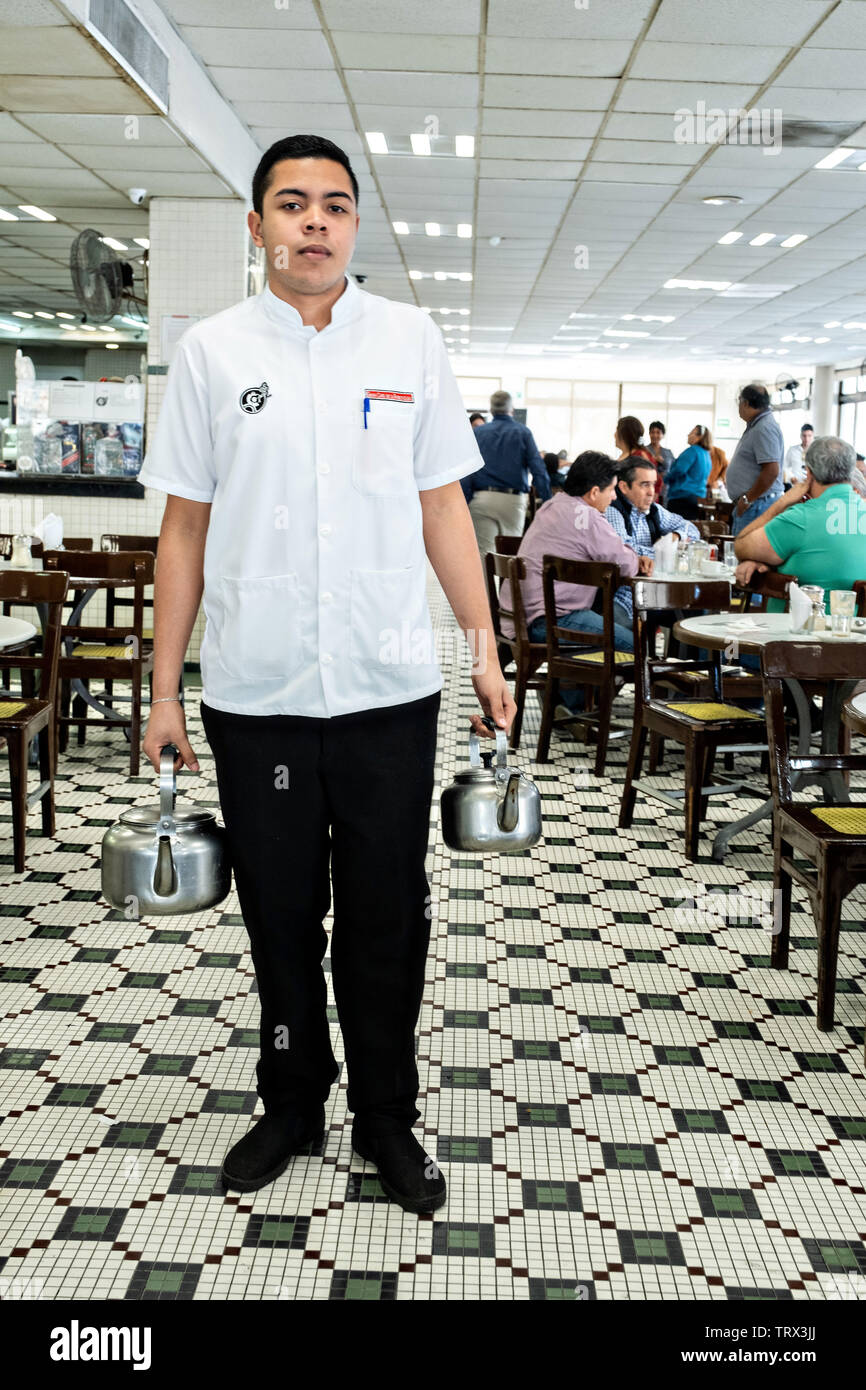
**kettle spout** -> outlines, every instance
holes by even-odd
[[[177,890],[177,875],[172,855],[170,841],[166,835],[159,838],[157,858],[154,875],[153,890],[157,897],[171,897]]]
[[[517,826],[519,814],[519,805],[518,801],[521,775],[517,770],[511,772],[503,800],[498,811],[497,822],[500,830],[506,833],[511,833]]]

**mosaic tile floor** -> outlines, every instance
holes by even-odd
[[[41,839],[34,812],[25,875],[13,874],[9,803],[0,802],[0,932],[2,939],[0,1054],[0,1295],[8,1298],[170,1300],[625,1300],[848,1300],[866,1297],[866,1224],[862,966],[866,941],[862,891],[845,902],[836,1029],[821,1035],[814,1026],[815,940],[812,917],[795,898],[790,971],[770,971],[768,953],[769,842],[764,824],[737,840],[725,864],[685,862],[679,812],[640,796],[633,831],[616,829],[625,745],[614,743],[606,778],[594,779],[581,744],[555,738],[549,765],[532,763],[539,711],[532,701],[519,761],[540,783],[546,838],[529,855],[484,859],[454,855],[440,841],[436,798],[429,865],[434,911],[427,994],[419,1028],[422,1133],[449,1180],[449,1204],[431,1218],[408,1216],[384,1197],[372,1168],[352,1154],[343,1076],[330,1095],[327,1138],[271,1186],[248,1196],[221,1193],[215,1182],[224,1152],[247,1130],[256,1105],[257,996],[236,896],[204,914],[134,923],[99,902],[99,839],[123,806],[155,800],[154,776],[126,781],[124,740],[95,731],[61,760],[56,841]],[[452,621],[437,590],[431,596],[446,672],[439,742],[439,782],[466,761],[466,715],[475,708],[467,673],[453,663]],[[192,690],[188,721],[204,774],[187,782],[198,800],[216,802],[215,779]],[[671,748],[657,785],[681,786],[681,762]],[[715,801],[710,812],[719,824],[735,811]]]

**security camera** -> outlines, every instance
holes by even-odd
[[[368,278],[366,274],[356,274],[354,278],[358,284],[362,284],[366,282],[367,278]]]
[[[148,195],[146,188],[128,188],[127,194],[134,205],[141,206],[144,202]]]

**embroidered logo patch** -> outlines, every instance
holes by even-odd
[[[243,391],[239,399],[241,409],[247,414],[257,414],[263,409],[270,394],[268,383],[263,382],[260,386],[248,388]]]

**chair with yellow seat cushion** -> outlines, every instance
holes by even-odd
[[[52,550],[44,555],[44,568],[64,570],[69,576],[69,587],[74,590],[76,577],[89,577],[109,582],[108,593],[112,582],[133,589],[132,615],[124,620],[124,626],[64,625],[62,639],[65,650],[60,656],[57,716],[58,752],[66,750],[69,727],[77,726],[81,743],[87,726],[122,727],[130,742],[130,776],[139,774],[143,678],[153,671],[153,651],[143,640],[144,589],[154,581],[154,556],[151,550],[127,551],[97,551],[85,555]],[[87,682],[103,678],[107,692],[95,707],[88,706],[80,692],[70,714],[72,681],[82,682],[92,702],[96,698]],[[114,682],[129,682],[130,715],[119,713],[113,705],[121,697],[110,694]]]
[[[620,684],[634,679],[634,659],[630,653],[617,651],[615,647],[614,596],[623,579],[618,566],[546,555],[541,559],[547,656],[542,715],[536,757],[539,762],[547,762],[552,729],[580,722],[597,740],[594,774],[599,777],[604,773],[609,739],[612,729],[625,728],[612,722],[612,703]],[[599,591],[603,624],[602,636],[559,625],[555,587],[558,583],[583,586]],[[555,717],[561,684],[567,686],[583,686],[586,693],[586,709],[566,717]]]
[[[866,770],[866,753],[791,754],[784,714],[784,680],[813,681],[820,672],[820,680],[840,684],[835,693],[846,699],[856,684],[866,678],[866,647],[861,643],[818,644],[804,635],[803,640],[768,643],[761,652],[771,759],[771,777],[774,801],[774,883],[777,918],[771,947],[771,965],[778,970],[788,968],[792,885],[794,881],[807,893],[815,921],[818,941],[817,978],[817,1027],[824,1032],[833,1028],[836,977],[842,902],[855,886],[866,882],[866,805],[820,804],[794,801],[795,780],[812,775]],[[827,709],[833,688],[829,684],[823,701]]]
[[[640,777],[647,738],[671,739],[683,745],[685,768],[685,787],[678,797],[660,788],[646,788],[647,794],[673,805],[684,802],[685,816],[685,856],[693,862],[697,857],[701,821],[707,815],[708,795],[717,749],[746,745],[760,751],[765,743],[764,720],[753,711],[745,710],[722,697],[721,652],[710,652],[708,659],[676,662],[655,656],[652,651],[653,611],[666,608],[683,612],[731,611],[730,587],[725,580],[684,579],[649,583],[638,579],[633,585],[636,676],[635,683],[635,720],[619,818],[621,828],[632,826],[636,797],[635,783]],[[674,700],[660,697],[659,691],[667,685],[684,681],[690,671],[709,683],[713,699]],[[719,776],[723,788],[743,786],[742,778],[731,782]]]
[[[7,745],[13,829],[13,860],[15,873],[25,873],[26,825],[28,812],[37,802],[41,803],[42,835],[53,836],[55,832],[55,709],[62,616],[67,590],[66,574],[16,570],[0,572],[0,605],[25,608],[42,605],[45,622],[41,639],[34,639],[6,651],[11,665],[21,673],[22,696],[11,693],[0,698],[0,746]],[[40,785],[28,792],[29,751],[34,738],[38,740]]]

